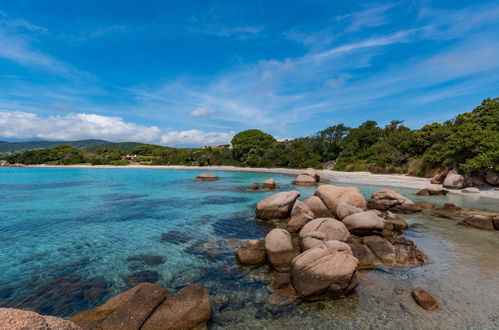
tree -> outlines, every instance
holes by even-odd
[[[241,132],[235,135],[232,140],[231,143],[233,147],[233,155],[234,159],[245,163],[249,160],[253,164],[260,161],[266,151],[271,148],[276,141],[273,136],[257,129],[250,129]]]

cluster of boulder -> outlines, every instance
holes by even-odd
[[[266,180],[265,180],[263,184],[261,186],[259,183],[255,183],[247,188],[249,190],[258,190],[263,189],[261,190],[269,191],[277,189],[278,187],[274,179],[270,178]]]
[[[407,205],[415,205],[412,201],[393,191],[385,190],[373,194],[373,198],[368,203],[356,187],[342,187],[330,185],[321,185],[309,199],[297,200],[301,193],[295,190],[275,194],[259,202],[256,207],[256,217],[263,220],[288,219],[285,229],[276,228],[269,232],[264,240],[251,240],[247,242],[236,251],[237,260],[244,265],[258,266],[267,262],[278,272],[289,273],[290,284],[297,297],[307,298],[331,294],[345,294],[351,292],[358,284],[358,270],[382,266],[396,267],[427,263],[428,259],[409,239],[397,236],[408,228],[408,223],[402,218],[392,213],[389,209],[405,209]],[[384,211],[366,210],[370,204]]]
[[[432,178],[431,183],[438,184],[443,184],[444,188],[455,189],[462,189],[468,187],[491,185],[494,186],[499,186],[499,172],[495,171],[494,169],[490,168],[483,174],[471,174],[467,173],[461,174],[458,170],[454,169],[450,170],[446,175],[438,174]]]
[[[211,173],[203,173],[195,177],[193,180],[193,181],[198,182],[218,181],[219,179],[219,177]]]
[[[292,182],[293,185],[302,186],[313,186],[317,185],[321,182],[320,173],[314,169],[310,168],[308,168],[303,172],[296,177]]]

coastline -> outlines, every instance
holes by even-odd
[[[321,177],[326,179],[333,183],[367,185],[406,188],[421,189],[429,187],[442,187],[442,185],[431,183],[429,178],[424,178],[405,175],[393,174],[373,174],[369,172],[347,172],[327,170],[320,170]],[[208,171],[252,172],[291,175],[297,175],[303,172],[303,169],[273,168],[254,168],[230,166],[190,166],[168,165],[26,165],[25,168],[80,168],[103,169],[138,169],[161,170],[187,170]],[[472,197],[474,196],[495,199],[499,199],[499,191],[492,188],[484,189],[482,188],[479,194],[464,193],[460,190],[449,189],[449,194],[458,194]]]

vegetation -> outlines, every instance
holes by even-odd
[[[499,170],[499,98],[484,100],[481,105],[472,111],[458,115],[455,119],[441,123],[434,123],[426,125],[420,129],[413,130],[403,125],[403,121],[393,121],[384,127],[379,127],[375,121],[367,121],[355,128],[350,128],[342,124],[331,126],[309,137],[283,141],[277,141],[273,136],[256,129],[251,129],[236,134],[229,145],[196,149],[181,149],[137,143],[113,143],[85,148],[78,148],[67,145],[63,145],[50,149],[34,150],[12,155],[7,160],[12,163],[37,164],[41,163],[64,164],[88,163],[95,164],[127,164],[131,162],[154,165],[227,165],[261,167],[319,168],[326,165],[335,169],[351,171],[366,170],[377,173],[408,173],[414,175],[427,175],[439,170],[457,167],[466,172],[483,172],[488,168]],[[129,154],[136,155],[131,159],[125,156]]]

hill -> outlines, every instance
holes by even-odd
[[[113,143],[108,141],[95,139],[86,139],[88,140],[68,141],[38,141],[18,142],[14,142],[0,141],[0,153],[14,152],[18,152],[31,150],[38,149],[46,149],[55,147],[63,144],[72,146],[78,148],[85,148],[104,145]]]

